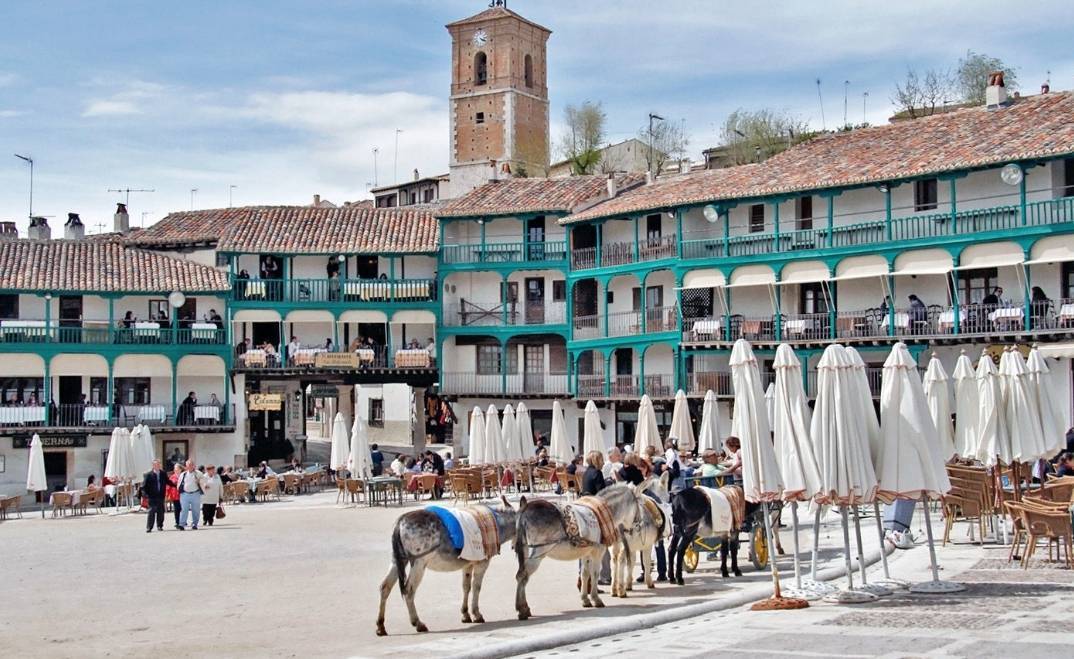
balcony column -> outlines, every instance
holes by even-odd
[[[952,235],[958,235],[957,216],[957,201],[956,180],[953,176],[949,181],[950,210],[951,232]]]
[[[566,373],[567,377],[567,394],[571,396],[576,395],[575,370],[575,356],[572,351],[568,351],[567,354]]]
[[[646,394],[645,375],[645,349],[643,349],[638,351],[639,359],[639,370],[638,393],[639,396]]]
[[[730,288],[725,287],[721,290],[725,300],[724,309],[725,307],[724,326],[725,341],[730,342],[732,341],[731,315],[732,292]]]
[[[569,280],[565,280],[564,284],[565,290],[565,300],[564,323],[569,323],[572,329],[571,338],[573,338],[573,321],[575,316],[573,302],[574,282],[570,282]]]
[[[52,294],[47,292],[44,296],[45,318],[45,341],[49,343],[54,335],[51,320]],[[55,332],[56,341],[58,339],[59,333]]]
[[[680,209],[676,209],[676,248],[677,258],[682,259],[683,257],[683,211]]]
[[[888,320],[889,324],[888,329],[888,336],[895,336],[896,330],[895,320],[896,312],[895,277],[890,274],[885,275],[888,283],[888,287],[891,297],[891,303],[888,310]]]
[[[778,200],[771,204],[773,211],[773,216],[774,236],[773,247],[775,252],[781,252],[782,248],[780,242],[780,201]]]
[[[730,235],[730,208],[722,209],[721,214],[723,218],[723,257],[730,257],[729,241]]]
[[[510,275],[505,274],[501,274],[501,299],[502,325],[505,327],[509,326],[508,323],[508,306],[510,298],[508,276]]]
[[[641,329],[641,333],[644,334],[647,332],[647,299],[646,288],[647,278],[649,273],[647,272],[640,280],[640,289],[639,302],[640,312],[639,325]]]
[[[292,256],[287,256],[283,258],[283,279],[282,284],[284,288],[282,299],[289,301],[294,297],[292,289]]]
[[[682,312],[683,300],[683,290],[682,292],[683,278],[681,274],[676,277],[675,283],[676,289],[675,293],[676,295],[676,331],[678,334],[680,342],[682,340],[683,332],[683,316]]]
[[[114,311],[114,297],[108,297],[108,328],[106,334],[106,339],[108,342],[112,342],[112,338],[115,326]]]
[[[395,299],[395,257],[388,257],[389,269],[389,301],[394,303]]]
[[[681,389],[685,391],[687,389],[686,384],[687,379],[686,374],[686,356],[677,343],[673,350],[673,367],[675,371],[673,378],[676,390]]]
[[[480,248],[479,253],[481,262],[485,262],[486,258],[486,224],[484,219],[479,219],[478,222],[480,229]]]
[[[339,318],[337,313],[333,312],[333,320],[332,324],[333,328],[333,345],[336,351],[342,351],[339,341]],[[284,339],[281,335],[281,341]]]
[[[827,228],[826,243],[829,248],[833,247],[834,237],[834,194],[826,195],[827,207]]]
[[[178,404],[178,400],[177,396],[178,392],[177,381],[177,362],[174,358],[170,358],[171,372],[171,408],[173,416],[173,422],[178,425],[176,416]],[[111,372],[111,366],[108,371]]]
[[[891,187],[889,183],[884,189],[885,203],[885,220],[886,240],[891,241],[893,237],[892,224],[892,202]]]
[[[1032,323],[1031,272],[1031,267],[1023,264],[1014,266],[1015,267],[1022,267],[1024,276],[1024,328],[1027,333],[1032,330]],[[1031,260],[1031,249],[1024,249],[1024,260]]]
[[[634,215],[633,220],[634,237],[633,254],[633,262],[640,262],[640,246],[639,242],[640,238],[639,233],[639,217]]]
[[[388,368],[394,368],[394,355],[392,349],[392,325],[389,318],[385,324],[386,328],[385,343],[385,359]]]
[[[594,267],[602,267],[602,253],[603,231],[603,222],[596,224],[595,231],[596,236],[595,245],[595,260]]]
[[[438,361],[435,365],[438,375],[438,392],[444,392],[444,370],[443,366],[444,360],[444,342],[441,336],[438,333],[436,337],[437,353],[437,357]]]
[[[108,423],[111,424],[116,420],[114,416],[114,405],[115,401],[114,390],[114,371],[113,367],[114,363],[114,358],[107,358],[107,376],[106,393],[107,415]]]
[[[958,276],[958,268],[960,261],[960,254],[955,254],[952,259],[953,263],[953,269],[948,275],[951,279],[952,304],[953,312],[952,322],[953,332],[956,335],[960,334],[961,328],[961,309],[958,285],[959,281]]]
[[[1027,172],[1025,167],[1021,167],[1023,175],[1019,184],[1019,203],[1021,223],[1024,227],[1028,223],[1027,212]]]
[[[500,338],[501,356],[501,393],[506,394],[508,390],[507,386],[508,364],[509,360],[507,340]]]
[[[828,287],[830,299],[828,301],[829,327],[829,338],[833,340],[838,339],[837,322],[837,312],[838,282],[830,281]]]
[[[782,300],[780,280],[780,276],[778,273],[775,278],[774,291],[775,310],[774,323],[774,335],[776,341],[782,341]]]
[[[601,322],[603,326],[603,336],[608,338],[609,334],[608,301],[608,291],[610,279],[605,279],[600,281],[599,281],[602,293],[602,306],[603,310]]]
[[[604,394],[606,398],[611,396],[611,365],[612,353],[610,352],[604,354],[605,369],[604,367]]]
[[[51,393],[50,361],[48,357],[43,357],[44,364],[43,377],[43,403],[46,409],[46,424],[50,424],[53,420],[48,418],[48,412],[52,398]],[[110,368],[108,373],[111,373]]]

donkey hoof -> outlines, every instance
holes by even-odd
[[[376,635],[381,636],[386,636],[387,634],[386,630],[384,626],[379,626],[379,624],[376,631]]]
[[[674,581],[677,585],[681,586],[685,586],[685,581],[681,578],[679,578]]]
[[[602,600],[598,599],[594,600],[593,605],[597,608],[603,608],[606,606],[605,605]]]
[[[651,581],[646,584],[646,585],[648,589],[655,589],[655,584]]]
[[[420,633],[428,632],[428,628],[427,627],[424,623],[418,622],[415,626],[416,631]]]
[[[468,613],[463,613],[462,617],[461,619],[462,623],[470,623],[473,621]]]
[[[583,600],[582,603],[583,608],[590,608],[594,605],[588,600]]]
[[[721,574],[722,578],[726,579],[730,577],[730,573],[725,570],[721,572]]]
[[[733,572],[736,577],[741,577],[744,575],[743,574],[740,569],[735,569]]]
[[[530,609],[528,607],[517,610],[517,616],[520,621],[529,619],[532,615]]]
[[[478,614],[477,614],[473,616],[473,622],[476,623],[484,623],[485,621],[482,615]]]

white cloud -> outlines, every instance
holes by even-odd
[[[89,102],[81,115],[85,117],[95,117],[118,116],[139,114],[143,111],[136,104],[130,101],[112,100],[100,100]]]
[[[19,116],[23,114],[23,112],[17,110],[9,109],[0,110],[0,119],[5,118],[11,118]]]
[[[141,114],[167,100],[168,89],[165,85],[137,80],[126,83],[121,87],[112,91],[111,95],[106,98],[94,98],[87,101],[82,117],[96,117],[125,116]],[[100,81],[91,82],[94,86],[102,86],[106,84]]]

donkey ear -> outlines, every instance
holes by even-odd
[[[527,503],[527,499],[524,495],[520,497],[519,508],[519,512],[523,511],[526,507]]]
[[[501,494],[501,500],[504,505],[507,509],[511,509],[512,507],[510,503],[507,499],[506,496]]]
[[[662,488],[666,490],[668,489],[669,477],[670,475],[668,471],[664,471],[660,477],[660,481]]]

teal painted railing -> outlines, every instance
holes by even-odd
[[[546,241],[544,242],[524,242],[448,245],[444,245],[441,250],[442,260],[444,264],[479,264],[530,263],[563,262],[567,259],[567,241]]]
[[[80,324],[76,321],[49,321],[20,319],[0,321],[0,344],[39,344],[102,345],[116,344],[131,345],[156,344],[191,345],[222,345],[226,343],[226,333],[224,329],[213,326],[198,328],[153,327],[151,323],[138,326],[109,328],[106,321],[99,322],[85,321]]]
[[[318,278],[312,279],[268,280],[256,279],[247,280],[237,279],[233,281],[234,300],[242,302],[284,301],[293,303],[380,302],[423,302],[436,301],[436,279],[334,279]]]
[[[130,427],[141,422],[154,429],[167,428],[206,428],[235,425],[234,405],[212,404],[202,400],[197,406],[181,405],[174,408],[169,404],[147,404],[95,403],[77,404],[0,406],[0,427],[29,427],[97,428]]]

